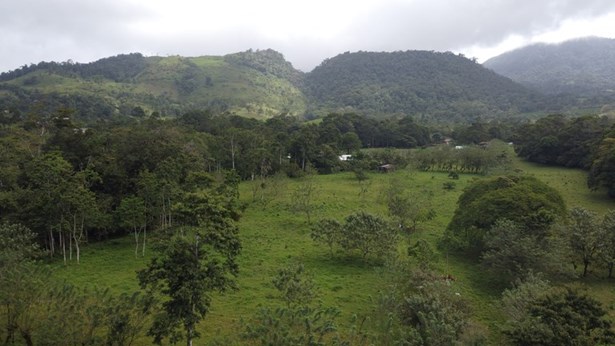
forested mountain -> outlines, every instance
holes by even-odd
[[[404,52],[382,53],[367,52],[345,53],[325,61],[306,76],[306,85],[311,102],[318,108],[327,109],[335,109],[344,107],[375,113],[402,113],[440,119],[456,120],[498,116],[535,110],[537,101],[540,97],[508,79],[501,76],[464,57],[450,53],[441,53],[425,51],[408,51]]]
[[[43,62],[0,74],[0,109],[7,114],[51,114],[59,108],[77,109],[77,115],[84,119],[97,119],[115,116],[130,116],[141,117],[150,114],[173,117],[195,109],[206,109],[217,114],[226,112],[254,118],[267,118],[281,114],[305,116],[309,118],[322,117],[331,112],[352,112],[374,116],[393,115],[409,115],[423,121],[453,122],[504,117],[514,114],[536,111],[544,104],[542,97],[462,56],[446,53],[415,51],[387,53],[345,53],[325,61],[310,73],[303,73],[297,70],[278,52],[271,50],[248,51],[222,56],[182,57],[146,57],[137,53],[106,58],[89,64]]]
[[[615,92],[615,39],[597,38],[593,37],[568,41],[560,44],[536,44],[508,52],[488,60],[482,65],[517,82],[546,94],[556,94],[567,93],[582,96],[613,96]]]
[[[43,62],[0,75],[0,109],[24,113],[32,112],[35,107],[37,112],[52,112],[61,107],[76,109],[83,118],[102,118],[114,115],[129,115],[140,116],[153,113],[163,116],[175,116],[192,109],[208,109],[218,112],[231,112],[239,115],[264,118],[283,113],[296,115],[305,113],[306,103],[302,91],[298,88],[301,84],[302,73],[294,69],[281,54],[272,50],[250,51],[225,56],[179,57],[146,57],[137,53],[106,58],[87,64]]]

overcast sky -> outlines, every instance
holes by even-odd
[[[272,48],[280,52],[298,69],[309,71],[325,59],[347,51],[379,51],[418,50],[451,51],[484,60],[514,48],[537,42],[560,42],[567,39],[588,36],[615,37],[615,1],[607,0],[302,0],[0,0],[0,72],[11,70],[27,64],[43,61],[74,61],[83,63],[122,53],[140,52],[146,55],[181,55],[186,56],[219,55],[252,49]]]

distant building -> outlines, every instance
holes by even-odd
[[[388,173],[394,171],[395,169],[394,165],[390,164],[385,164],[378,167],[378,171],[382,173]]]
[[[347,161],[352,158],[352,155],[346,154],[342,155],[340,155],[339,158],[340,161]]]

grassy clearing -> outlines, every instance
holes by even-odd
[[[146,249],[146,256],[142,258],[140,253],[136,259],[134,253],[134,239],[130,236],[129,236],[89,245],[82,250],[80,265],[74,259],[65,266],[61,260],[52,264],[56,276],[75,285],[80,286],[107,288],[113,293],[131,293],[140,289],[136,278],[136,271],[145,267],[151,258],[152,252]]]
[[[533,175],[559,191],[564,199],[568,208],[577,207],[583,207],[604,215],[606,211],[615,207],[615,202],[609,199],[603,190],[591,191],[587,186],[587,172],[577,169],[569,169],[558,167],[542,165],[519,160],[515,160],[513,167],[527,174]]]
[[[241,185],[241,199],[248,205],[240,222],[243,251],[239,259],[240,275],[237,280],[238,290],[214,297],[212,310],[200,326],[203,344],[207,340],[222,343],[237,342],[236,336],[241,327],[240,320],[250,318],[260,306],[281,306],[271,280],[276,271],[292,261],[302,262],[314,276],[321,293],[320,298],[325,305],[339,307],[342,312],[340,320],[343,326],[350,326],[354,314],[360,318],[372,316],[380,292],[387,287],[381,267],[340,253],[330,254],[328,247],[315,245],[309,236],[310,228],[305,215],[294,212],[291,207],[293,193],[303,182],[289,179],[277,186],[279,190],[267,205],[252,201],[252,190],[258,182],[246,182]],[[360,185],[351,173],[317,176],[311,178],[316,188],[313,201],[314,208],[312,222],[325,217],[335,218],[341,221],[349,214],[362,210],[386,216],[382,195],[390,178],[400,178],[409,189],[418,190],[431,195],[436,214],[434,219],[421,225],[419,231],[405,238],[399,248],[400,256],[405,256],[407,245],[421,238],[426,239],[435,247],[454,212],[459,195],[466,186],[481,176],[461,174],[454,190],[442,189],[443,184],[452,180],[444,173],[418,172],[410,170],[400,170],[389,174],[371,174],[363,193]],[[83,252],[81,265],[72,264],[65,268],[61,263],[55,265],[58,276],[77,285],[96,285],[109,288],[114,292],[131,292],[138,289],[135,271],[146,266],[148,257],[135,259],[132,238],[127,237],[89,246]],[[455,279],[453,283],[456,290],[470,302],[475,322],[489,329],[491,343],[501,342],[500,327],[504,321],[498,301],[502,287],[495,286],[476,263],[467,259],[440,253],[435,265],[444,274],[451,274]],[[585,185],[585,171],[548,167],[522,162],[515,159],[511,168],[536,176],[562,192],[568,206],[582,206],[601,213],[614,206],[605,196],[603,192],[590,192]],[[586,288],[610,310],[612,317],[615,306],[615,294],[611,282],[595,277],[572,283]]]

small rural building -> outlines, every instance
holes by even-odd
[[[352,155],[346,154],[342,154],[344,155],[340,155],[339,158],[340,161],[347,161],[352,158]]]
[[[394,165],[390,164],[385,164],[378,167],[378,171],[382,173],[386,173],[394,171],[395,169]]]

